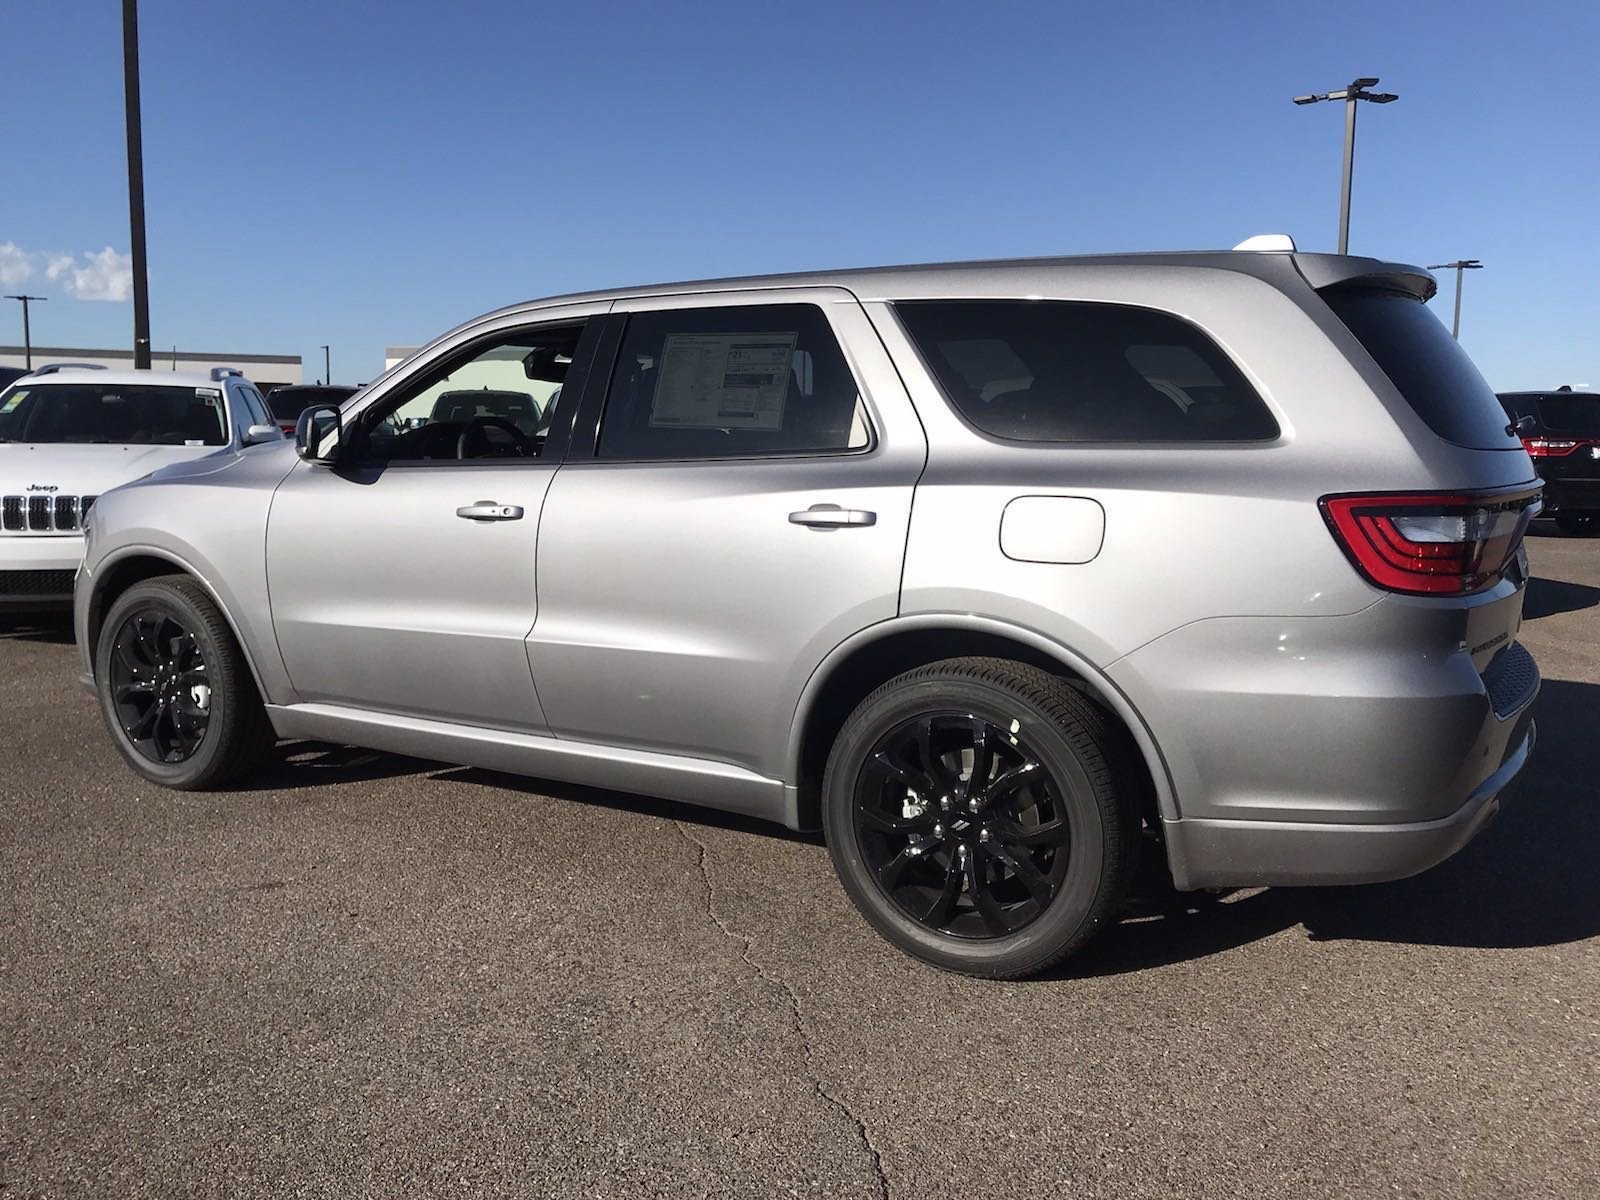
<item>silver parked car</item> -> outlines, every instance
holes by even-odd
[[[823,830],[842,883],[868,920],[899,947],[955,971],[1014,978],[1056,963],[1114,918],[1141,852],[1162,854],[1178,887],[1352,883],[1403,877],[1445,859],[1486,824],[1531,751],[1538,670],[1517,637],[1527,571],[1522,535],[1539,502],[1536,474],[1490,389],[1425,305],[1435,281],[1416,267],[1286,250],[1027,260],[702,282],[554,298],[499,310],[447,333],[337,408],[303,413],[295,442],[177,466],[104,495],[93,510],[75,610],[84,668],[119,750],[141,776],[177,788],[215,788],[263,761],[277,738],[314,738],[689,801]]]

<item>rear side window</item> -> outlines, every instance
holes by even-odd
[[[1258,395],[1227,356],[1199,329],[1167,313],[1097,302],[985,301],[907,301],[895,305],[897,314],[951,403],[969,423],[990,436],[1027,442],[1234,442],[1277,438],[1279,427]]]
[[[631,314],[610,384],[597,450],[599,457],[617,459],[696,459],[850,452],[867,448],[871,440],[857,385],[822,310],[810,304],[711,307]]]
[[[1420,300],[1408,294],[1377,288],[1342,288],[1321,293],[1333,311],[1349,329],[1411,407],[1443,439],[1468,448],[1513,449],[1521,445],[1507,430],[1506,411],[1463,349]]]

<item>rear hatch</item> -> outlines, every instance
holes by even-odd
[[[1513,641],[1519,626],[1528,567],[1523,538],[1537,508],[1540,486],[1500,403],[1467,354],[1424,303],[1433,293],[1432,278],[1419,273],[1358,276],[1321,288],[1319,293],[1411,410],[1444,442],[1476,453],[1449,459],[1478,466],[1463,470],[1464,477],[1433,477],[1434,487],[1418,490],[1403,482],[1393,492],[1332,495],[1321,500],[1325,518],[1353,565],[1375,586],[1438,608],[1451,634],[1466,646],[1500,715],[1526,702],[1518,692],[1525,673],[1509,669],[1528,657]]]
[[[1530,454],[1538,459],[1542,473],[1551,478],[1600,480],[1600,395],[1576,392],[1539,394],[1534,401],[1539,430],[1523,439]]]

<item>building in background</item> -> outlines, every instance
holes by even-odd
[[[302,358],[297,355],[221,354],[164,350],[155,350],[152,355],[153,372],[180,370],[205,373],[214,367],[237,367],[264,393],[270,387],[302,383]],[[32,361],[35,368],[55,362],[83,363],[118,369],[131,369],[133,365],[132,349],[94,349],[36,346],[32,347]],[[25,347],[0,345],[0,365],[21,368],[26,364]]]
[[[414,345],[410,346],[387,346],[385,350],[385,360],[384,369],[387,371],[412,354],[421,347]]]

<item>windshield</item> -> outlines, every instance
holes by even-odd
[[[175,386],[129,385],[110,383],[23,383],[0,395],[0,440],[39,444],[94,443],[219,446],[228,442],[221,392],[216,389]]]
[[[1570,433],[1588,436],[1600,435],[1600,395],[1583,394],[1542,395],[1537,402],[1542,425],[1552,432]]]

